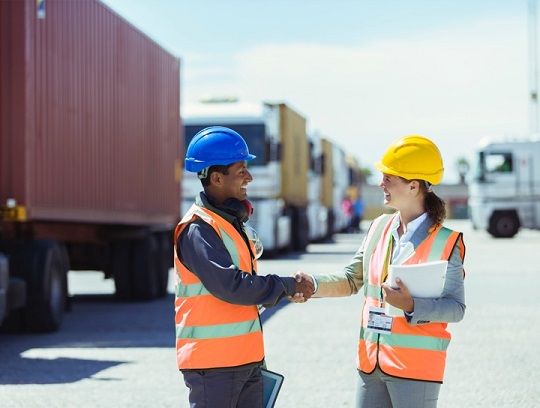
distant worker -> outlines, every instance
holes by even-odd
[[[352,209],[353,204],[352,200],[348,197],[345,197],[342,201],[341,205],[342,211],[345,217],[346,223],[345,227],[344,228],[344,232],[351,232],[350,229],[353,216],[353,207]]]
[[[351,232],[358,233],[362,232],[361,224],[362,222],[365,209],[364,199],[359,195],[356,199],[352,201],[352,209],[351,228]]]
[[[465,312],[463,263],[465,254],[465,247],[461,233],[444,227],[442,223],[446,216],[445,202],[432,191],[432,186],[441,183],[444,170],[440,151],[431,140],[420,136],[405,136],[394,141],[375,165],[383,174],[379,186],[383,191],[385,205],[395,208],[397,213],[382,215],[373,221],[358,251],[350,263],[339,272],[312,276],[301,274],[304,278],[313,279],[317,288],[314,297],[332,297],[356,294],[363,288],[364,301],[361,319],[357,359],[358,373],[356,399],[356,408],[402,408],[406,407],[425,408],[436,408],[445,369],[446,353],[451,336],[447,329],[448,323],[461,321]],[[438,260],[448,261],[443,291],[438,298],[421,298],[412,296],[406,285],[398,279],[396,287],[391,287],[386,280],[390,264],[419,264]],[[388,304],[400,310],[396,315],[386,315],[384,307]],[[304,302],[300,296],[294,296],[293,301]]]
[[[263,334],[257,305],[274,306],[284,297],[300,293],[305,298],[309,298],[314,290],[313,284],[306,280],[298,282],[293,278],[274,275],[257,276],[257,259],[262,247],[259,242],[254,243],[248,236],[244,225],[251,213],[251,206],[247,198],[247,186],[253,180],[246,163],[253,159],[243,138],[236,132],[226,127],[214,126],[202,130],[193,137],[186,151],[185,170],[197,173],[204,189],[178,225],[175,232],[175,253],[176,287],[175,312],[177,363],[189,392],[189,406],[210,408],[233,407],[257,408],[263,406],[263,388],[261,368],[264,364]]]

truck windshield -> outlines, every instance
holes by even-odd
[[[248,145],[249,153],[258,157],[248,162],[248,166],[252,166],[265,165],[268,161],[268,156],[267,145],[265,139],[265,126],[262,124],[227,124],[225,123],[221,125],[234,130],[242,136]],[[190,142],[197,132],[206,127],[206,125],[187,125],[184,127],[185,131],[185,145],[186,149]]]
[[[508,152],[488,152],[482,151],[478,153],[476,162],[474,164],[474,173],[476,181],[486,181],[486,176],[493,174],[511,174],[514,170],[514,164],[512,154]]]
[[[493,152],[485,155],[485,167],[487,173],[513,173],[513,161],[512,154],[507,152]]]

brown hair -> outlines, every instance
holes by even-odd
[[[428,214],[428,217],[436,224],[442,224],[446,217],[446,206],[444,200],[437,196],[433,191],[428,188],[428,186],[424,180],[416,180],[419,181],[420,189],[423,194],[424,198],[424,206]]]
[[[424,207],[427,213],[429,218],[436,224],[442,224],[446,217],[446,206],[444,201],[434,193],[431,189],[431,184],[429,184],[424,180],[418,179],[410,180],[400,177],[404,181],[409,183],[412,181],[418,181],[420,190],[424,198]]]

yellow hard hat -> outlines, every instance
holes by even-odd
[[[444,170],[442,157],[438,148],[432,141],[425,137],[416,135],[408,135],[398,139],[391,144],[386,151],[381,161],[374,164],[377,169],[384,173],[401,177],[409,180],[418,179],[427,181],[432,184],[439,184],[443,176]]]

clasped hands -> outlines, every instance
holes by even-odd
[[[295,303],[303,303],[313,296],[315,291],[315,287],[312,276],[306,274],[302,272],[296,272],[291,275],[296,281],[296,293],[292,296],[288,296],[289,300]]]
[[[397,288],[393,288],[386,283],[382,283],[382,289],[384,301],[399,309],[409,313],[414,311],[414,300],[407,286],[398,277],[396,280]],[[313,281],[313,277],[302,272],[297,272],[290,275],[296,279],[296,294],[288,299],[295,303],[305,303],[314,294],[315,288]]]

